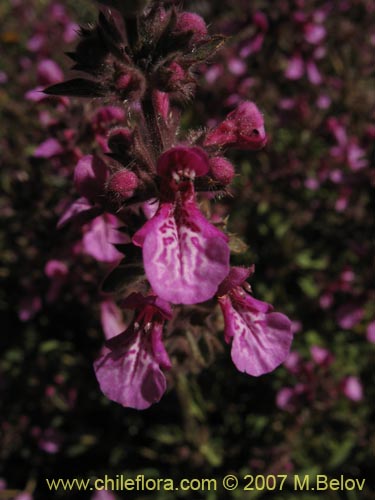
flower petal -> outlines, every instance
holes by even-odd
[[[33,156],[37,158],[50,158],[54,156],[62,154],[64,151],[63,147],[57,139],[53,138],[49,138],[40,144],[34,151]]]
[[[143,330],[136,332],[125,332],[129,337],[123,347],[123,349],[118,348],[100,357],[94,364],[95,373],[103,393],[110,399],[124,406],[141,410],[149,407],[160,400],[166,389],[166,379],[155,359],[154,359],[149,341],[143,338]]]
[[[107,165],[98,157],[91,155],[86,155],[79,160],[75,168],[74,175],[74,183],[77,190],[80,194],[82,196],[89,199],[92,199],[104,193],[104,186],[109,174]]]
[[[156,360],[162,368],[166,369],[170,369],[172,365],[170,359],[162,341],[163,327],[162,323],[155,323],[151,335],[151,339],[153,352]]]
[[[171,176],[173,172],[194,171],[196,176],[206,175],[209,170],[209,166],[207,153],[202,149],[198,147],[177,146],[170,149],[163,153],[160,157],[157,164],[157,171],[160,176]]]
[[[217,290],[219,285],[229,272],[229,249],[226,236],[206,220],[192,199],[184,200],[180,207],[176,208],[170,203],[162,204],[156,216],[149,220],[133,238],[134,243],[143,246],[143,257],[146,274],[155,293],[162,298],[174,304],[193,304],[203,302],[213,297]]]
[[[64,212],[60,218],[57,224],[58,229],[62,227],[70,221],[74,220],[77,222],[82,223],[86,222],[91,219],[97,217],[102,211],[100,207],[93,206],[85,197],[81,197],[69,205]]]
[[[291,322],[287,317],[280,313],[264,313],[260,311],[249,310],[241,306],[233,307],[229,298],[224,296],[219,302],[222,308],[226,326],[225,333],[227,341],[233,337],[231,356],[234,363],[238,370],[254,376],[259,376],[273,370],[283,362],[288,355],[293,336],[291,329]]]
[[[113,301],[109,299],[101,302],[100,306],[101,322],[102,326],[106,339],[109,339],[119,334],[125,330],[125,326],[123,318],[121,311],[118,307]]]
[[[105,214],[95,218],[86,228],[86,232],[82,240],[84,252],[101,262],[114,262],[119,260],[124,256],[115,247],[111,242],[115,238],[116,234],[115,230],[117,223],[116,218],[110,214]]]

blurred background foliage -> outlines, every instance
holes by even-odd
[[[185,2],[184,7],[204,15],[212,31],[228,35],[227,45],[201,72],[201,87],[184,115],[184,128],[204,126],[222,118],[240,99],[253,99],[264,113],[270,143],[259,153],[238,152],[231,156],[239,174],[230,197],[217,201],[216,210],[229,214],[229,230],[247,241],[234,260],[239,265],[255,262],[256,272],[252,284],[257,297],[270,302],[293,320],[296,334],[292,350],[296,357],[273,373],[256,379],[235,371],[226,345],[210,367],[194,358],[193,368],[173,370],[169,392],[154,408],[141,412],[125,409],[101,396],[91,365],[102,344],[98,287],[108,268],[88,256],[71,252],[75,236],[70,229],[56,230],[56,224],[66,199],[74,195],[72,183],[76,146],[86,154],[96,149],[96,134],[86,129],[100,103],[72,101],[68,108],[52,99],[40,103],[24,96],[42,82],[37,64],[51,58],[66,72],[70,63],[64,54],[72,45],[74,24],[95,21],[95,6],[88,0],[64,2],[64,8],[50,1],[3,0],[0,4],[0,124],[0,204],[2,227],[0,238],[1,315],[0,406],[0,452],[2,487],[31,493],[35,499],[75,497],[79,493],[47,492],[44,478],[101,477],[105,474],[170,478],[196,477],[221,478],[226,474],[320,474],[366,478],[366,492],[324,492],[324,498],[372,498],[374,462],[373,410],[374,406],[374,296],[371,247],[373,214],[370,207],[371,162],[374,156],[373,92],[374,8],[371,1],[255,1]],[[57,300],[50,300],[51,282],[44,268],[50,259],[61,259],[69,266],[69,281],[61,284]],[[282,492],[253,492],[251,498],[304,499],[315,498],[311,493],[294,493],[289,479]],[[34,153],[49,136],[60,137],[65,149],[52,159]],[[198,499],[249,498],[248,492],[238,491],[195,494]],[[115,492],[116,498],[143,498],[141,494]],[[172,498],[170,492],[152,492],[154,499]],[[315,347],[323,348],[324,360],[313,355]],[[180,492],[174,498],[192,498],[193,494]],[[91,494],[80,492],[78,496],[89,499]]]

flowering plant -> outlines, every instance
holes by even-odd
[[[226,220],[211,207],[211,199],[228,195],[236,169],[224,155],[230,149],[259,150],[267,141],[262,115],[254,103],[244,100],[221,122],[209,128],[180,133],[181,108],[193,98],[197,83],[196,68],[213,55],[223,43],[223,37],[210,35],[204,21],[199,15],[152,1],[135,3],[103,2],[97,24],[80,30],[80,42],[69,56],[74,62],[73,69],[87,75],[51,85],[44,92],[49,95],[104,99],[108,112],[119,117],[123,123],[110,130],[107,138],[103,138],[103,152],[80,157],[74,172],[75,187],[81,197],[68,206],[58,225],[81,222],[89,226],[83,236],[83,244],[96,259],[116,263],[102,286],[109,293],[113,281],[130,295],[120,301],[122,307],[136,311],[134,317],[123,333],[122,321],[111,333],[103,353],[95,363],[96,375],[104,395],[125,406],[143,409],[160,400],[166,388],[165,371],[173,366],[163,345],[164,323],[171,322],[167,339],[173,335],[173,326],[184,305],[191,306],[190,316],[183,316],[186,328],[198,304],[205,303],[208,316],[219,302],[225,321],[225,340],[232,343],[232,358],[238,370],[257,376],[273,370],[287,358],[292,339],[291,324],[287,316],[272,312],[272,306],[253,298],[247,279],[255,268],[230,267],[230,252],[234,239],[227,231]],[[104,330],[109,331],[107,323],[116,321],[121,315],[113,301],[103,316]],[[217,326],[210,325],[215,335]],[[117,108],[124,109],[123,116]]]

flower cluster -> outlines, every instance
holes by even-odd
[[[97,25],[80,30],[81,40],[69,56],[75,62],[73,69],[89,76],[51,85],[44,91],[48,95],[104,98],[111,116],[120,104],[128,111],[115,113],[123,123],[110,131],[102,153],[80,157],[74,172],[74,185],[80,197],[67,208],[59,222],[60,226],[76,221],[91,225],[82,240],[87,252],[104,261],[119,263],[103,284],[104,292],[115,274],[120,275],[121,286],[133,292],[121,302],[123,308],[134,310],[134,317],[124,332],[116,304],[107,301],[102,310],[107,340],[105,350],[95,364],[96,375],[102,390],[110,399],[129,407],[143,409],[158,401],[167,388],[163,371],[173,367],[162,341],[164,323],[176,319],[183,306],[207,303],[212,310],[218,302],[223,311],[226,342],[232,341],[232,358],[239,371],[258,376],[271,371],[286,359],[292,341],[291,324],[287,316],[272,312],[272,306],[253,298],[247,280],[253,269],[230,267],[230,239],[224,219],[203,212],[199,201],[208,203],[213,195],[226,195],[236,170],[224,154],[228,149],[259,150],[267,141],[262,114],[253,102],[243,101],[217,126],[179,136],[180,106],[192,97],[196,84],[195,68],[213,54],[222,42],[222,37],[209,35],[205,22],[200,16],[150,1],[138,9],[110,3],[119,10],[101,9]]]

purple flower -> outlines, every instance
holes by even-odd
[[[124,234],[120,233],[117,229],[119,222],[117,218],[111,214],[107,213],[97,217],[85,226],[85,233],[82,240],[83,249],[86,254],[90,255],[97,260],[101,262],[118,262],[123,258],[123,254],[118,251],[113,244],[129,243],[129,238]]]
[[[79,160],[75,168],[74,175],[74,183],[76,188],[80,195],[90,200],[94,200],[104,192],[104,186],[109,174],[108,168],[102,160],[96,156],[90,155],[86,155]]]
[[[360,402],[363,398],[363,388],[361,383],[357,376],[348,376],[342,381],[341,388],[344,395],[349,399],[355,402]]]
[[[219,285],[229,272],[229,250],[227,236],[207,221],[199,209],[195,197],[192,180],[197,175],[205,175],[209,168],[207,155],[198,148],[190,148],[181,146],[169,150],[160,157],[157,167],[159,175],[165,179],[165,189],[157,213],[133,236],[133,242],[143,248],[143,258],[146,274],[155,293],[165,300],[175,304],[195,304],[211,299],[215,294]]]
[[[312,346],[310,349],[310,353],[313,360],[317,365],[328,367],[334,360],[334,358],[331,352],[324,348],[317,346]]]
[[[364,313],[363,308],[357,304],[348,303],[343,305],[337,310],[336,317],[338,323],[340,327],[346,330],[350,330],[362,320]]]
[[[168,303],[155,296],[144,297],[140,294],[132,293],[123,303],[124,308],[135,309],[134,319],[124,332],[112,338],[106,342],[107,352],[98,358],[94,365],[95,372],[102,391],[108,398],[124,406],[139,409],[145,409],[160,400],[166,389],[166,380],[161,368],[168,369],[172,366],[162,341],[162,333],[165,320],[171,318],[172,312]]]
[[[48,59],[44,59],[38,63],[37,72],[38,77],[40,84],[45,85],[49,85],[58,82],[62,80],[64,76],[63,72],[59,66],[52,60]]]
[[[322,77],[314,61],[313,60],[309,60],[306,64],[306,66],[307,76],[310,82],[314,85],[320,85],[322,82]]]
[[[314,45],[318,44],[323,41],[326,35],[326,31],[324,27],[322,25],[311,23],[307,23],[304,27],[304,32],[305,38],[307,42]]]
[[[300,54],[296,52],[293,56],[289,61],[289,62],[284,74],[286,78],[293,80],[296,80],[301,79],[304,73],[304,62]]]
[[[39,158],[50,158],[54,156],[62,154],[64,150],[63,146],[61,145],[59,141],[53,138],[49,138],[40,144],[36,149],[33,154],[34,157]]]
[[[224,316],[225,326],[225,339],[227,343],[232,342],[231,357],[238,370],[254,376],[259,376],[273,370],[287,358],[293,337],[290,320],[284,315],[273,311],[273,307],[269,304],[258,300],[249,295],[242,286],[249,273],[246,269],[238,268],[232,268],[228,278],[224,281],[219,290],[219,302]]]
[[[279,409],[286,411],[291,412],[295,411],[296,407],[296,393],[295,388],[291,387],[283,387],[277,392],[276,399],[276,404]]]

